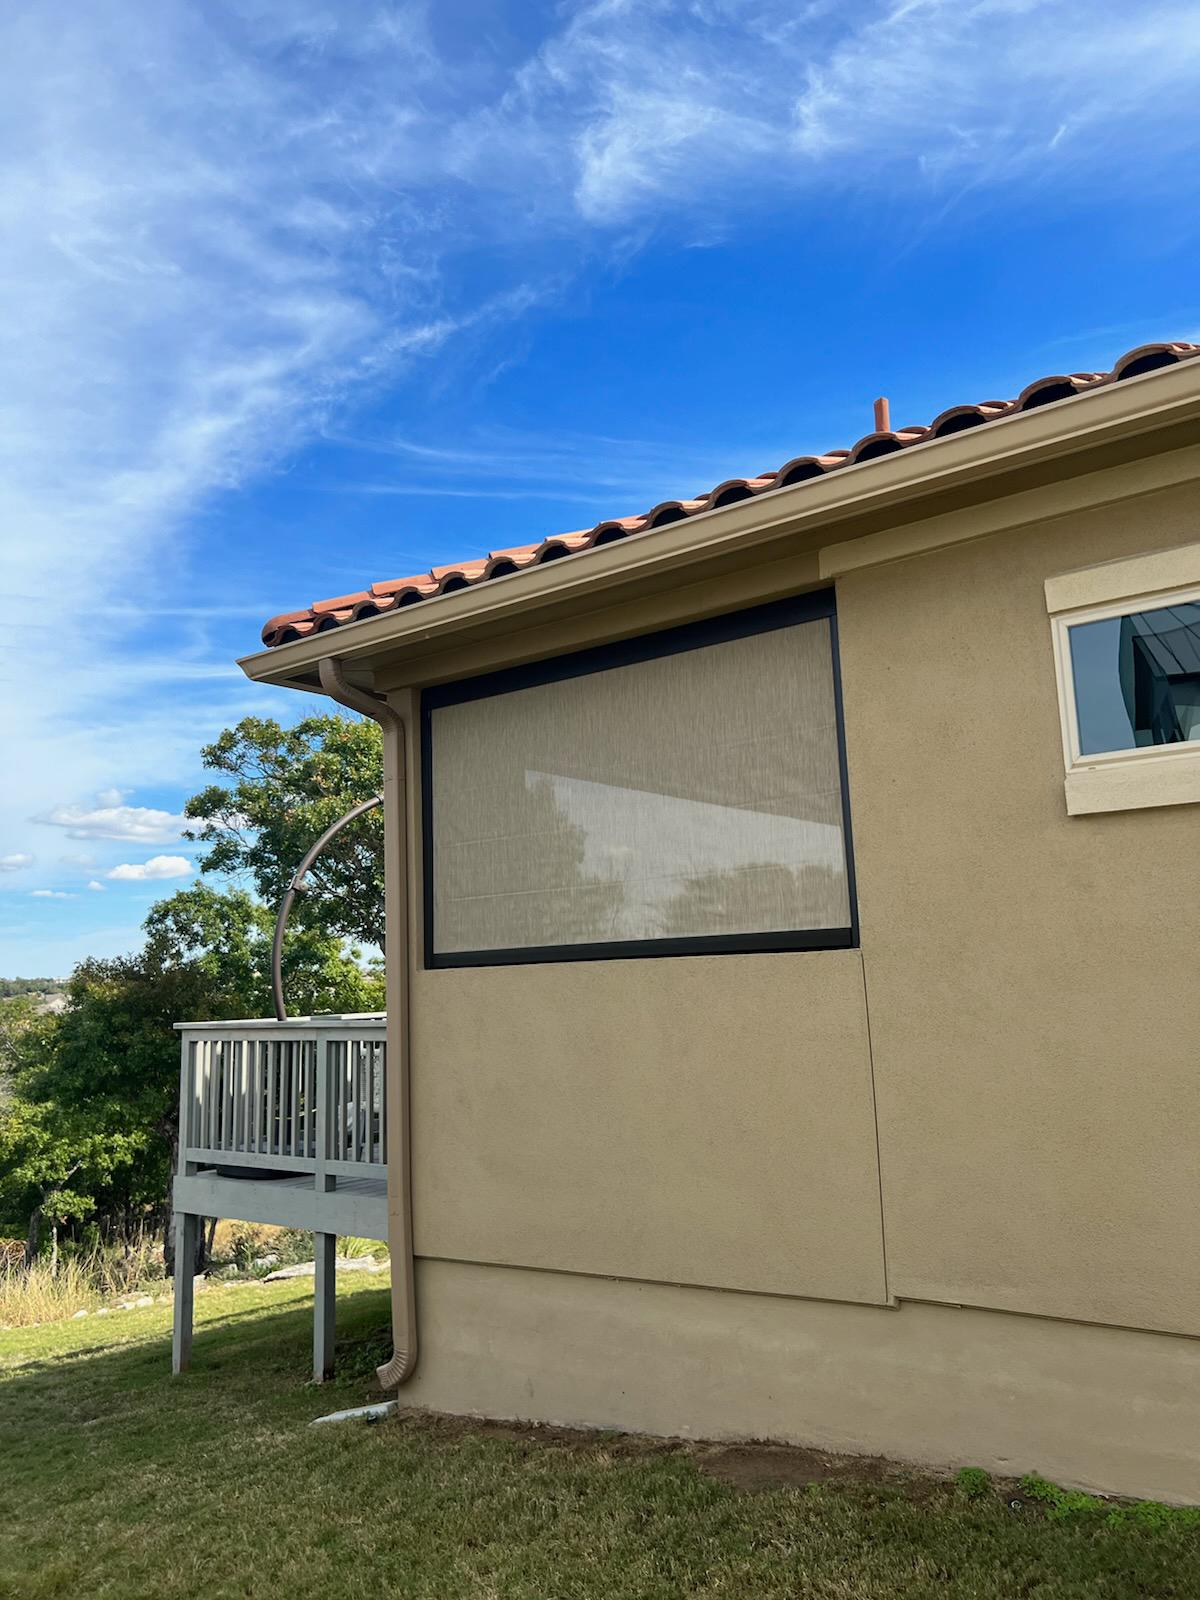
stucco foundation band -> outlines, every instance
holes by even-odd
[[[1005,1477],[1034,1469],[1067,1486],[1179,1503],[1200,1502],[1200,1339],[1001,1312],[903,1301],[894,1309],[418,1258],[424,1352],[420,1370],[405,1390],[406,1402],[439,1411],[692,1438],[774,1440],[854,1454],[879,1454],[940,1470],[976,1464]]]

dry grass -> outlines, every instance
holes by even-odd
[[[281,1240],[288,1238],[289,1230],[276,1225],[249,1223],[221,1218],[214,1229],[212,1252],[215,1259],[232,1259],[239,1253],[262,1255],[273,1252]]]
[[[135,1294],[152,1285],[162,1290],[163,1267],[159,1244],[150,1234],[141,1234],[125,1249],[96,1250],[85,1254],[61,1257],[56,1266],[41,1258],[30,1268],[12,1260],[0,1266],[0,1329],[24,1328],[72,1317],[79,1310],[92,1310],[121,1297]]]

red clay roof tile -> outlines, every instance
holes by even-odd
[[[513,575],[530,566],[565,557],[662,527],[699,513],[821,477],[844,466],[876,459],[1020,412],[1025,411],[1160,368],[1200,357],[1200,345],[1177,342],[1142,345],[1121,355],[1110,371],[1041,376],[1013,399],[954,405],[940,413],[929,425],[870,432],[849,448],[793,458],[778,469],[749,478],[729,479],[695,498],[662,500],[645,513],[604,520],[590,529],[552,535],[536,543],[492,551],[487,557],[443,565],[409,578],[372,583],[370,589],[317,602],[306,609],[282,613],[270,619],[262,630],[263,643],[273,647],[483,582]]]

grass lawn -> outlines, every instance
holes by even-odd
[[[310,1346],[310,1282],[209,1290],[198,1296],[193,1372],[180,1381],[169,1379],[169,1305],[0,1333],[0,1595],[42,1600],[286,1597],[290,1600],[348,1600],[353,1597],[496,1600],[655,1599],[696,1595],[797,1600],[1017,1600],[1200,1597],[1200,1534],[1184,1527],[1107,1526],[1097,1513],[1055,1522],[1036,1504],[1013,1510],[999,1492],[974,1500],[932,1478],[858,1474],[808,1486],[744,1491],[713,1476],[739,1452],[460,1425],[420,1417],[311,1430],[304,1423],[327,1411],[377,1398],[371,1370],[385,1354],[386,1289],[346,1279],[339,1291],[340,1377],[322,1389],[305,1383]]]

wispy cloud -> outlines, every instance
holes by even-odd
[[[886,7],[841,39],[827,55],[807,65],[795,107],[795,143],[804,157],[817,164],[839,159],[871,183],[907,163],[929,176],[1001,178],[1049,161],[1049,176],[1062,177],[1064,167],[1103,168],[1115,146],[1124,149],[1118,184],[1145,175],[1128,159],[1130,139],[1177,146],[1196,144],[1194,108],[1200,56],[1200,11],[1178,0],[1135,7],[1050,0],[906,0]]]
[[[324,493],[530,501],[542,499],[596,506],[596,516],[614,514],[613,496],[626,498],[629,511],[638,510],[673,491],[687,495],[719,478],[724,461],[732,475],[756,457],[749,441],[732,435],[715,444],[688,436],[635,438],[577,434],[563,428],[552,434],[536,434],[492,425],[450,446],[435,446],[401,435],[381,436],[339,435],[335,442],[370,457],[391,458],[395,472],[394,479],[356,476],[313,486]]]
[[[78,897],[73,893],[45,888],[30,891],[30,898],[61,900],[70,900]]]
[[[250,704],[230,660],[208,653],[202,628],[212,607],[182,605],[171,587],[191,517],[207,498],[280,459],[344,402],[489,314],[483,303],[453,311],[440,304],[435,220],[415,212],[402,190],[412,114],[405,107],[433,70],[421,7],[349,5],[336,17],[309,5],[257,7],[240,19],[170,1],[146,10],[107,0],[84,10],[52,2],[5,18],[0,73],[8,161],[0,171],[0,291],[10,311],[0,370],[0,592],[21,607],[5,628],[3,731],[6,748],[21,751],[20,775],[0,800],[0,831],[18,834],[30,815],[50,812],[65,772],[79,789],[112,781],[169,783],[194,768],[197,743]],[[200,632],[171,631],[171,650],[148,650],[144,619],[161,603]],[[80,817],[73,834],[104,837]]]
[[[871,188],[894,182],[898,171],[929,185],[1004,178],[1048,157],[1059,180],[1072,166],[1103,170],[1114,147],[1122,151],[1120,183],[1145,180],[1129,146],[1142,145],[1160,165],[1164,148],[1194,148],[1200,14],[1188,0],[1169,0],[1133,8],[1105,0],[894,0],[890,3],[798,6],[787,1],[595,0],[575,8],[520,69],[508,91],[461,122],[450,145],[458,170],[472,180],[499,185],[535,171],[540,179],[538,214],[544,224],[567,197],[584,221],[609,228],[691,214],[706,219],[698,238],[740,214],[813,187]]]
[[[34,861],[33,854],[26,852],[16,852],[0,857],[0,872],[7,873],[19,871],[30,867]]]

